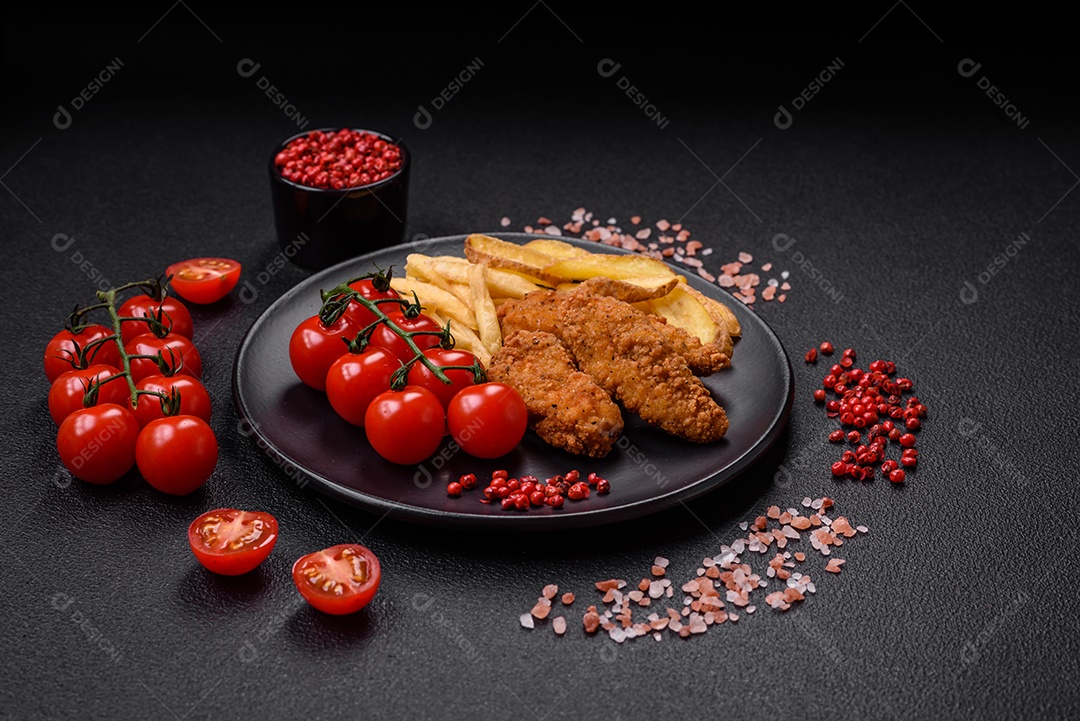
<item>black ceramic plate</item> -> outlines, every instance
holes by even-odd
[[[320,272],[289,290],[257,319],[240,345],[234,372],[234,398],[245,428],[294,483],[310,484],[321,491],[374,512],[425,523],[450,526],[538,529],[594,525],[649,514],[706,492],[732,479],[768,449],[786,425],[793,397],[792,371],[787,355],[774,333],[760,318],[719,288],[691,275],[688,282],[706,294],[719,298],[734,310],[742,327],[742,338],[736,342],[732,368],[703,380],[730,418],[730,428],[724,440],[703,446],[669,436],[627,412],[624,433],[617,448],[605,459],[593,460],[571,455],[548,446],[530,431],[513,453],[496,461],[474,459],[446,442],[440,452],[420,466],[397,466],[382,459],[369,447],[363,431],[337,418],[325,395],[302,384],[294,375],[288,357],[288,341],[296,325],[319,310],[319,289],[327,289],[378,266],[403,269],[407,253],[462,256],[464,235],[397,246],[359,257]],[[483,504],[480,488],[454,499],[446,496],[446,484],[464,473],[473,472],[482,480],[498,467],[515,476],[530,474],[543,478],[574,469],[597,473],[611,481],[612,493],[566,503],[562,509],[534,508],[527,512],[503,511],[499,504]],[[523,242],[536,237],[522,234],[499,234],[502,238]],[[596,244],[579,241],[581,245],[597,251]]]

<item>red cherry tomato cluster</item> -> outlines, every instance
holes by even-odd
[[[193,324],[187,308],[173,297],[159,295],[161,289],[153,280],[108,291],[104,303],[73,315],[72,328],[59,331],[46,345],[44,367],[51,384],[47,399],[51,416],[58,425],[57,448],[63,465],[77,478],[100,485],[114,482],[136,466],[152,487],[166,493],[182,496],[202,486],[210,476],[218,460],[218,443],[209,423],[211,412],[210,396],[200,380],[203,363],[192,340]],[[113,327],[83,323],[84,313],[107,308]],[[116,308],[117,293],[132,286],[155,292],[133,295]]]
[[[583,482],[579,471],[575,469],[563,475],[555,475],[543,481],[532,475],[524,475],[519,478],[510,478],[507,470],[497,470],[493,472],[488,486],[483,489],[484,498],[480,501],[487,504],[498,502],[504,510],[526,511],[533,507],[549,506],[555,509],[563,508],[566,500],[579,501],[588,499],[593,488],[601,495],[609,493],[611,489],[610,481],[591,472]],[[472,473],[461,476],[458,481],[448,483],[447,492],[450,497],[460,497],[464,491],[477,488],[477,477]]]
[[[296,559],[291,572],[293,581],[303,598],[313,607],[326,613],[338,615],[357,612],[371,602],[381,582],[381,566],[377,557],[367,548],[358,544],[340,544]],[[268,557],[277,542],[279,528],[277,520],[270,513],[223,508],[206,512],[195,519],[188,528],[188,543],[198,562],[209,570],[220,575],[235,576],[252,571]]]
[[[462,449],[476,457],[495,458],[510,452],[523,438],[528,422],[525,404],[515,389],[499,383],[476,383],[477,373],[483,371],[473,353],[440,347],[446,332],[432,317],[403,308],[408,305],[384,278],[370,277],[351,282],[340,294],[331,293],[329,303],[336,303],[340,314],[327,316],[327,323],[321,313],[301,321],[290,338],[289,357],[296,376],[308,386],[326,392],[332,408],[346,421],[363,429],[375,452],[395,464],[417,464],[434,454],[448,432]],[[346,291],[357,294],[375,307],[364,305],[351,294],[345,306]],[[436,375],[436,370],[447,378],[447,383]]]

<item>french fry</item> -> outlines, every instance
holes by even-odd
[[[465,244],[465,256],[474,264],[482,263],[494,268],[504,269],[523,276],[529,280],[553,286],[565,278],[547,274],[543,268],[557,260],[550,256],[514,243],[480,234],[474,234],[467,237]]]
[[[407,259],[407,268],[415,264],[426,273],[436,273],[450,282],[468,285],[468,269],[471,264],[467,259],[448,256],[426,256],[418,254],[410,254]],[[489,289],[493,297],[521,298],[527,293],[540,289],[539,285],[511,272],[495,268],[489,268],[487,279]]]
[[[469,267],[469,289],[472,296],[474,314],[476,318],[479,337],[489,352],[494,353],[502,346],[502,336],[496,310],[488,289],[486,277],[488,269],[486,265],[478,264]]]
[[[452,293],[445,291],[433,284],[407,278],[393,278],[390,285],[407,299],[411,299],[414,292],[424,307],[433,309],[461,324],[470,327],[476,327],[476,321],[474,313]]]
[[[688,284],[683,284],[679,286],[693,295],[701,301],[706,310],[715,321],[726,329],[730,337],[741,337],[741,327],[735,315],[722,301],[706,296]]]
[[[537,239],[525,243],[524,247],[549,256],[556,260],[588,255],[589,251],[585,249],[560,240],[550,239]]]
[[[663,262],[642,256],[634,255],[590,254],[556,261],[542,269],[545,276],[556,279],[560,282],[568,280],[585,280],[595,277],[605,277],[617,280],[632,280],[644,278],[665,277],[676,278],[674,271]]]
[[[459,324],[451,323],[451,331],[456,343],[456,347],[471,353],[478,359],[485,368],[489,367],[491,362],[491,354],[485,346],[477,334],[471,329],[463,326]]]

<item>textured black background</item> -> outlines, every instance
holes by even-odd
[[[5,23],[2,167],[3,335],[6,360],[0,516],[0,565],[8,582],[2,598],[0,716],[15,718],[391,717],[396,718],[654,718],[670,715],[908,718],[1065,718],[1078,714],[1075,550],[1075,431],[1077,210],[1074,75],[1064,16],[989,16],[983,6],[949,16],[904,2],[838,10],[699,13],[674,7],[593,15],[556,3],[508,5],[489,11],[301,7],[274,19],[262,8],[234,18],[195,2],[146,7],[123,17],[17,14]],[[758,307],[796,361],[797,399],[789,430],[776,450],[738,481],[696,502],[643,520],[586,532],[507,538],[433,530],[379,518],[297,488],[238,433],[230,396],[231,363],[242,333],[272,300],[308,273],[291,265],[276,273],[248,306],[235,298],[194,313],[222,451],[217,472],[203,490],[181,500],[155,493],[134,474],[104,489],[70,481],[55,453],[40,351],[73,303],[90,299],[96,286],[72,259],[76,252],[115,284],[157,272],[170,261],[195,255],[232,255],[253,281],[275,257],[265,166],[268,151],[296,126],[235,67],[249,57],[315,127],[349,124],[400,134],[415,154],[408,237],[491,230],[508,214],[517,229],[542,214],[562,221],[580,204],[605,217],[680,218],[715,251],[715,265],[744,249],[793,271],[790,300]],[[672,578],[683,578],[767,506],[825,494],[872,533],[844,547],[845,573],[827,577],[811,562],[819,593],[786,615],[765,609],[689,642],[584,638],[575,619],[566,638],[517,626],[545,582],[579,594],[576,620],[602,577],[641,578],[656,553],[672,558]],[[907,485],[835,483],[825,469],[838,451],[822,441],[829,426],[808,395],[824,371],[799,361],[804,348],[825,339],[896,360],[932,411],[919,440],[923,459]],[[328,618],[306,608],[287,577],[292,559],[307,551],[356,539],[374,548],[387,572],[376,603],[355,618]],[[280,518],[283,536],[270,560],[249,578],[214,578],[192,561],[183,532],[193,515],[220,505],[264,509]],[[595,67],[612,58],[671,122],[661,131]],[[845,67],[782,131],[772,117],[837,56]],[[52,116],[116,56],[124,66],[61,132]],[[476,57],[484,67],[421,131],[412,117]],[[975,85],[982,74],[999,86],[1031,122],[1020,130]],[[791,263],[797,249],[844,294],[836,304]],[[985,285],[977,277],[1022,232],[1031,238]],[[119,652],[113,661],[74,621],[81,618]],[[972,79],[956,72],[964,57],[984,64]],[[798,239],[786,254],[771,244],[778,232]],[[58,232],[77,239],[64,253],[50,244]],[[960,302],[965,280],[979,291],[975,304]]]

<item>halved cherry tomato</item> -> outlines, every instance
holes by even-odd
[[[373,399],[366,412],[364,426],[368,440],[379,455],[391,462],[404,465],[419,463],[433,454],[438,448],[444,436],[446,417],[440,401],[432,392],[417,386],[407,386],[402,390],[384,392]]]
[[[389,390],[392,375],[403,363],[387,349],[370,346],[362,354],[347,353],[336,360],[326,374],[326,392],[332,407],[347,422],[362,427],[367,409],[373,399],[380,394]]]
[[[422,362],[418,361],[409,369],[408,384],[425,387],[437,396],[445,409],[456,394],[464,388],[475,384],[473,373],[467,370],[454,369],[442,372],[450,379],[451,383],[447,384],[438,379]],[[452,366],[473,366],[476,362],[476,358],[471,352],[460,350],[448,350],[437,347],[423,350],[423,355],[439,367]]]
[[[186,260],[169,266],[166,273],[172,276],[170,287],[184,299],[197,304],[206,304],[215,302],[223,298],[237,285],[241,272],[241,264],[234,260],[223,258],[207,257]]]
[[[125,344],[125,351],[130,355],[144,355],[153,356],[161,352],[166,365],[177,373],[201,378],[202,372],[201,358],[197,349],[187,337],[171,334],[159,339],[151,333],[144,333]],[[147,358],[135,358],[130,360],[132,378],[137,382],[149,376],[161,374],[161,370],[155,361]]]
[[[48,395],[49,410],[54,422],[60,425],[68,415],[84,407],[84,397],[90,383],[103,381],[110,377],[119,375],[120,371],[114,367],[102,364],[96,364],[85,369],[68,371],[60,376],[51,386]],[[99,386],[97,398],[95,405],[110,403],[124,405],[130,401],[130,389],[124,379],[116,379]]]
[[[168,296],[159,302],[144,294],[131,297],[121,305],[117,312],[122,317],[159,319],[171,335],[178,335],[189,339],[193,338],[193,321],[187,308],[176,298]],[[132,340],[140,335],[151,332],[149,322],[140,320],[122,321],[121,328],[121,337],[125,346]]]
[[[183,415],[166,417],[152,421],[139,432],[135,452],[135,460],[141,474],[150,485],[162,492],[175,495],[185,495],[202,486],[210,477],[218,461],[218,446],[216,438],[210,426],[199,417]]]
[[[447,420],[451,436],[466,453],[481,458],[497,458],[510,452],[521,442],[527,428],[528,416],[525,404],[517,390],[506,384],[491,382],[466,388],[458,393],[452,400],[447,411]]]
[[[343,314],[337,321],[330,326],[324,325],[317,315],[307,318],[298,325],[291,336],[289,346],[289,356],[294,371],[302,382],[317,390],[326,390],[327,373],[331,365],[339,358],[348,352],[348,347],[342,338],[354,339],[359,329],[352,322],[347,314]]]
[[[52,383],[62,374],[75,368],[72,362],[76,360],[75,343],[83,350],[92,342],[112,335],[113,331],[102,325],[92,324],[75,333],[65,329],[53,336],[46,346],[44,357],[44,367],[48,380]],[[89,353],[88,364],[100,363],[116,367],[120,365],[119,351],[114,341],[106,341],[94,347]]]
[[[231,576],[243,574],[252,570],[267,558],[276,543],[278,532],[278,522],[270,513],[223,508],[206,512],[196,518],[189,526],[188,538],[191,549],[199,563],[214,573]]]
[[[373,331],[370,344],[386,348],[404,362],[411,360],[415,355],[408,346],[403,338],[391,330],[385,324],[381,324]],[[400,311],[389,311],[385,313],[391,321],[404,331],[432,331],[436,333],[442,331],[441,327],[430,317],[422,313],[411,319],[407,318]],[[439,345],[441,339],[436,335],[423,334],[412,337],[413,342],[422,350]]]
[[[208,422],[211,418],[211,401],[205,386],[197,379],[192,376],[184,374],[168,377],[158,374],[141,379],[136,384],[137,390],[146,390],[169,394],[175,391],[180,393],[180,407],[178,415],[194,415]],[[145,427],[150,421],[164,417],[160,398],[150,395],[140,395],[135,414],[141,426]]]
[[[95,484],[105,484],[114,482],[130,470],[135,465],[136,445],[139,434],[138,422],[130,409],[113,404],[104,404],[78,410],[68,416],[60,426],[57,436],[57,448],[64,466],[76,477]]]
[[[373,598],[381,582],[381,568],[378,558],[367,548],[358,544],[342,544],[303,556],[293,564],[292,577],[299,592],[311,606],[326,613],[338,615],[353,613],[365,607]]]

